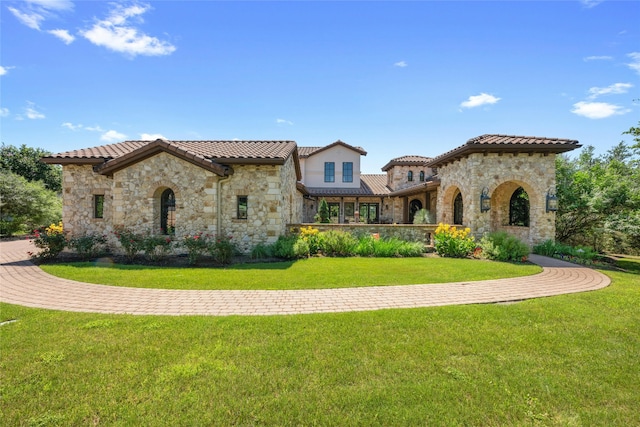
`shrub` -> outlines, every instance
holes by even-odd
[[[482,253],[485,258],[498,261],[512,261],[516,262],[525,261],[530,252],[528,245],[523,242],[516,237],[505,232],[500,231],[487,234],[481,239],[480,245],[482,249]]]
[[[425,209],[421,209],[414,213],[413,225],[414,224],[433,224],[435,221],[435,217],[429,210]]]
[[[473,236],[469,236],[470,228],[458,229],[454,226],[440,223],[436,229],[434,239],[434,246],[437,254],[444,257],[452,257],[461,258],[469,256],[474,250],[476,246]]]
[[[253,259],[259,259],[268,258],[273,256],[273,245],[267,245],[263,243],[258,243],[251,251],[249,256]]]
[[[293,245],[293,250],[294,256],[297,258],[301,258],[308,257],[312,254],[310,254],[310,250],[309,243],[306,241],[300,238],[298,238]]]
[[[153,261],[157,261],[163,259],[170,252],[173,241],[169,235],[151,235],[143,238],[142,243],[142,249],[148,258]]]
[[[299,235],[299,239],[300,239],[306,242],[308,246],[308,250],[307,255],[314,255],[318,253],[322,244],[323,234],[324,233],[320,233],[318,229],[317,229],[310,226],[306,227],[301,227]]]
[[[533,246],[532,252],[535,254],[551,257],[555,256],[556,250],[556,243],[552,240],[549,239],[541,243]]]
[[[218,262],[222,264],[229,264],[234,256],[238,251],[237,247],[233,242],[231,236],[224,238],[216,238],[215,241],[208,243],[208,250],[212,257]]]
[[[105,235],[86,235],[84,236],[76,237],[69,240],[68,247],[74,250],[85,260],[97,257],[106,251],[106,246],[107,240]]]
[[[272,252],[275,257],[287,259],[295,259],[296,255],[294,250],[294,246],[298,238],[296,235],[287,235],[289,236],[280,235],[278,239],[273,245],[273,248]]]
[[[189,264],[193,265],[197,264],[200,259],[205,253],[209,251],[209,247],[208,236],[201,233],[197,233],[193,235],[185,235],[181,244],[187,251],[187,255]]]
[[[320,200],[318,212],[314,218],[316,222],[323,223],[329,223],[330,221],[330,215],[329,208],[328,204],[324,198]]]
[[[351,256],[355,254],[355,249],[358,243],[357,239],[350,233],[341,231],[331,230],[324,233],[321,243],[321,249],[324,254],[328,256]]]
[[[123,227],[118,227],[114,233],[116,237],[120,243],[123,249],[128,260],[132,261],[139,252],[143,250],[144,235],[143,236]]]
[[[43,230],[37,230],[33,242],[35,246],[42,250],[37,253],[29,253],[32,259],[41,261],[53,259],[59,255],[59,253],[63,251],[67,243],[66,239],[64,235],[62,222],[55,224],[51,224]]]

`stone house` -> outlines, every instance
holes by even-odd
[[[186,235],[202,232],[220,236],[229,236],[246,252],[259,243],[271,243],[288,230],[290,224],[313,222],[320,200],[324,198],[329,204],[332,223],[410,224],[416,211],[427,208],[438,222],[465,224],[478,236],[492,230],[505,230],[532,244],[554,237],[555,231],[555,155],[581,146],[574,140],[496,135],[483,135],[435,158],[413,155],[392,159],[382,168],[383,174],[361,174],[360,159],[368,152],[339,140],[324,147],[298,147],[294,141],[130,141],[55,154],[42,159],[46,163],[63,165],[63,222],[68,235],[109,234],[120,226],[144,233]]]

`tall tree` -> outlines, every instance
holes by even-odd
[[[18,148],[11,145],[2,145],[0,148],[0,169],[8,170],[23,177],[29,181],[42,181],[47,189],[60,193],[62,186],[62,171],[60,167],[56,165],[49,165],[40,161],[41,158],[52,153],[39,148],[34,148],[28,147],[24,144]]]

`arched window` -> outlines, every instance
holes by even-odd
[[[528,195],[522,187],[518,187],[511,196],[509,207],[509,225],[514,226],[522,226],[529,227],[530,204]]]
[[[160,226],[162,234],[175,234],[175,224],[176,226],[175,215],[176,205],[174,192],[170,189],[167,189],[162,192],[160,203],[161,201],[161,207]]]
[[[424,171],[420,171],[419,176],[419,180],[420,182],[424,182],[425,180],[425,173]]]
[[[454,212],[453,214],[454,224],[462,224],[463,222],[463,200],[462,196],[460,192],[458,192],[454,200]]]
[[[409,182],[413,181],[413,172],[411,171],[409,171],[407,175],[407,178]]]

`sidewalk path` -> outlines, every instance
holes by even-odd
[[[533,298],[595,290],[608,286],[611,280],[605,275],[592,269],[550,258],[532,255],[529,260],[543,267],[543,272],[532,276],[494,280],[453,283],[310,290],[259,290],[249,291],[227,290],[168,290],[119,287],[82,283],[51,276],[29,261],[27,251],[35,249],[27,240],[0,242],[0,301],[30,307],[79,312],[112,313],[124,313],[140,315],[273,315],[356,311],[515,301]]]

